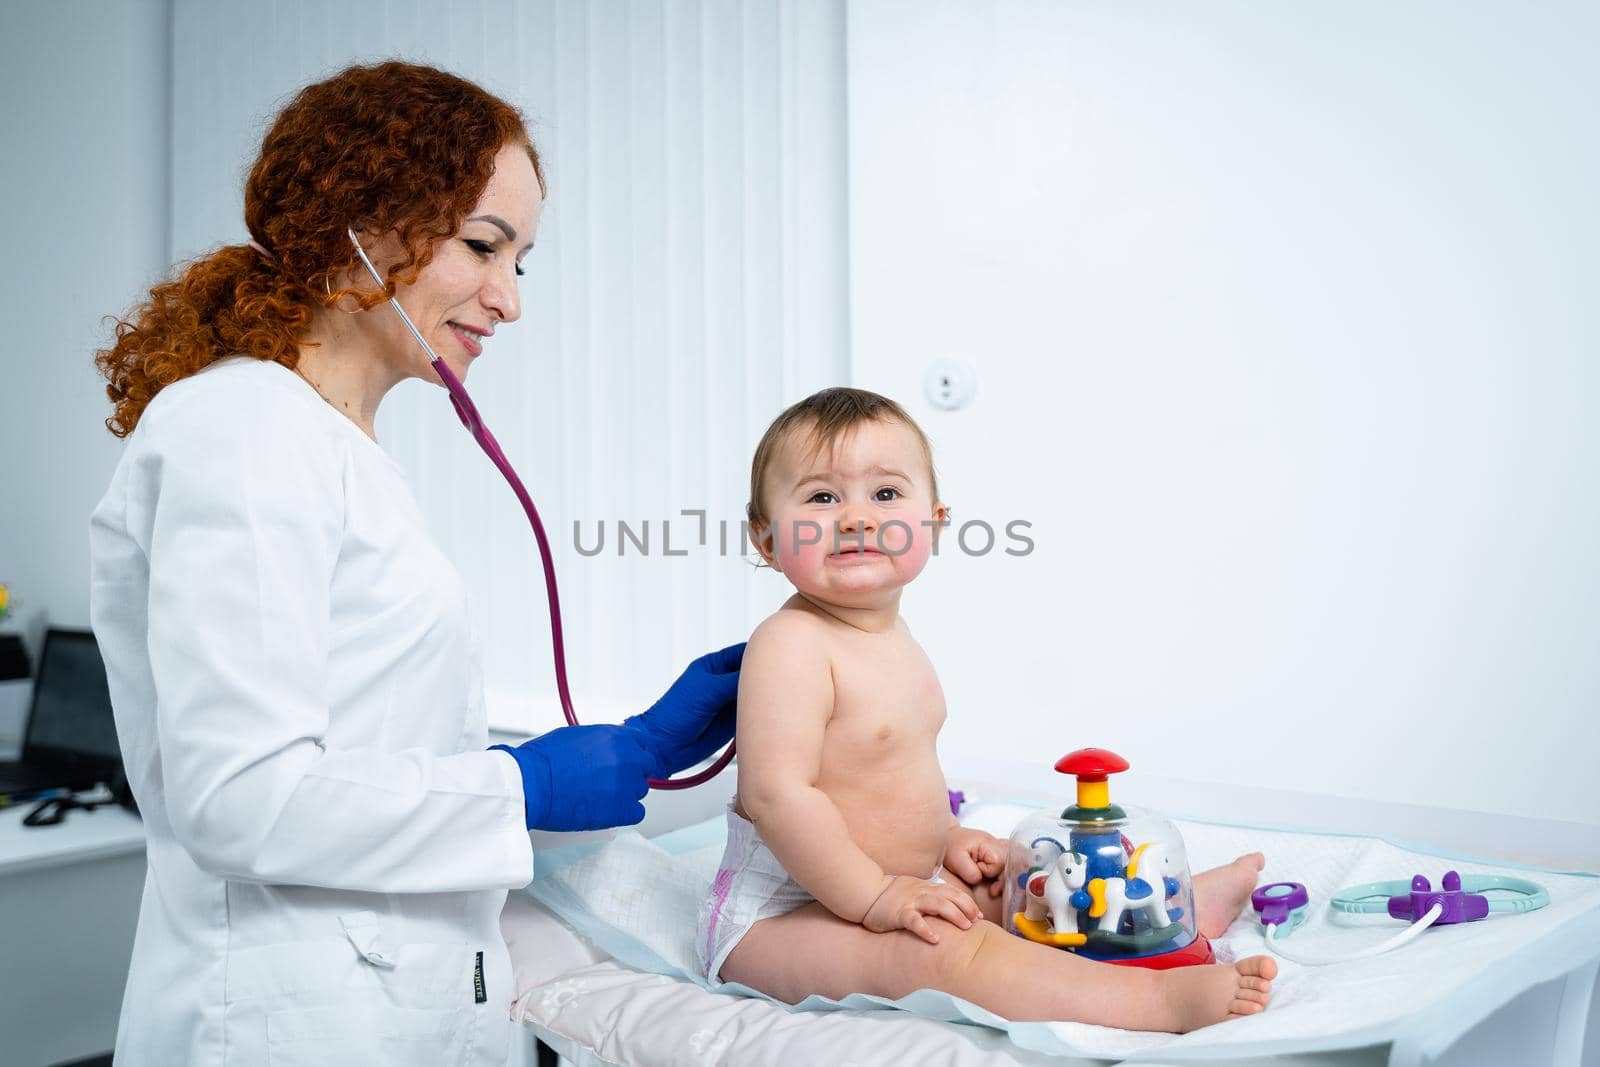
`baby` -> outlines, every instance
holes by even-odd
[[[699,922],[698,951],[712,981],[737,981],[791,1004],[815,993],[838,999],[856,991],[895,999],[920,988],[938,988],[1013,1020],[1063,1020],[1133,1029],[1183,1032],[1264,1009],[1277,965],[1261,955],[1234,964],[1153,970],[1094,962],[1008,934],[999,924],[1004,843],[954,821],[934,743],[947,712],[935,670],[899,614],[901,591],[926,565],[949,509],[939,500],[928,439],[896,403],[862,389],[823,390],[788,409],[769,427],[754,456],[749,507],[750,537],[769,566],[785,575],[797,592],[748,639],[739,689],[737,795],[729,810],[727,849]],[[1264,860],[1255,853],[1193,879],[1200,933],[1217,936],[1241,910]]]

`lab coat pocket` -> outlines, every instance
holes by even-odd
[[[474,954],[468,946],[447,944],[388,944],[380,933],[370,938],[361,930],[345,940],[275,944],[231,951],[228,958],[224,1000],[230,1005],[254,1002],[271,1009],[277,1001],[289,999],[308,1004],[335,1000],[364,999],[376,1006],[391,1005],[410,1008],[439,1008],[470,1003]]]
[[[462,1062],[471,1037],[475,951],[464,944],[394,943],[372,913],[348,913],[339,917],[346,935],[343,939],[258,946],[229,952],[226,985],[228,1044],[241,1064],[301,1065],[337,1063],[432,1067],[454,1067]]]
[[[273,1067],[323,1067],[328,1064],[414,1065],[418,1067],[444,1067],[459,1063],[462,1055],[462,1026],[466,1013],[462,1009],[372,1008],[363,1004],[269,1013],[267,1017],[267,1063]]]

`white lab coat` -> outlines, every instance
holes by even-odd
[[[166,388],[147,408],[91,521],[92,617],[105,658],[121,746],[147,831],[148,872],[117,1042],[117,1062],[126,1065],[269,1064],[504,1065],[513,977],[498,922],[507,889],[528,883],[533,867],[518,769],[505,753],[489,751],[479,663],[457,573],[428,537],[400,471],[382,450],[290,370],[239,356]]]

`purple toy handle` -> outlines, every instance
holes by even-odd
[[[1441,890],[1433,891],[1427,878],[1418,873],[1412,880],[1410,893],[1390,897],[1386,908],[1391,917],[1411,922],[1418,920],[1436,905],[1441,906],[1441,915],[1435,921],[1436,926],[1484,919],[1489,913],[1488,899],[1485,895],[1465,893],[1461,889],[1461,877],[1457,871],[1447,871],[1442,879]]]
[[[1306,886],[1295,882],[1279,882],[1263,886],[1253,891],[1250,898],[1252,907],[1258,912],[1262,925],[1278,925],[1287,921],[1294,910],[1306,906],[1309,898]]]

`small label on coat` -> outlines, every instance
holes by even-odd
[[[487,999],[485,986],[483,965],[484,953],[480,950],[476,955],[476,959],[473,983],[475,1003],[480,1004],[486,1003]]]

